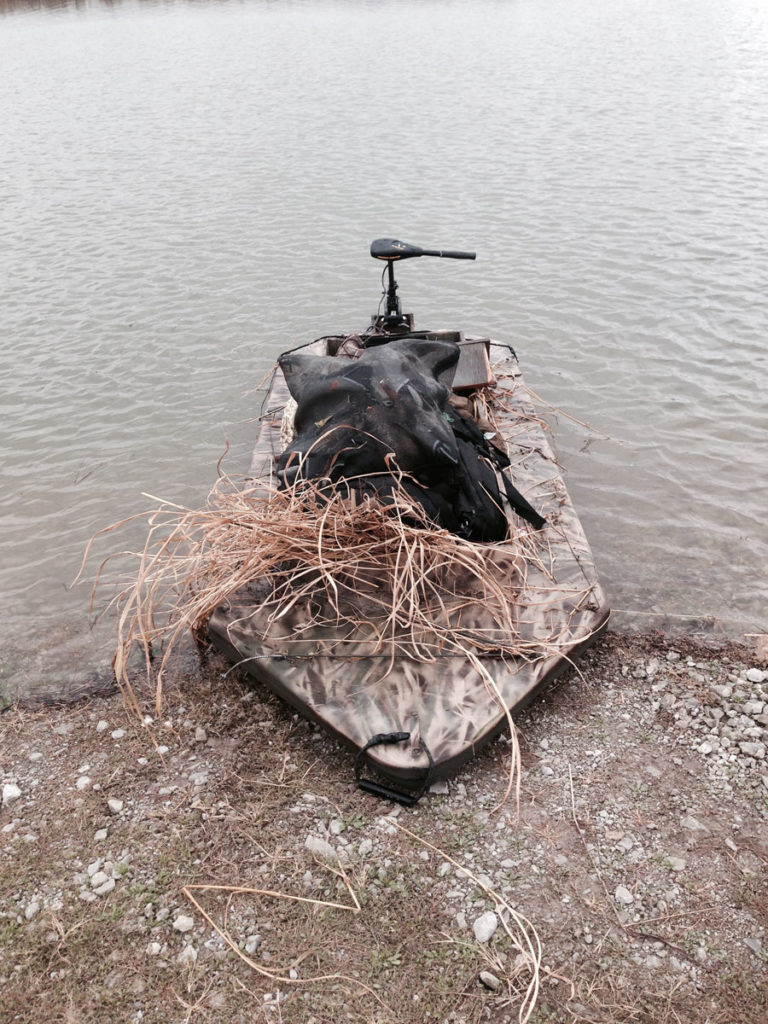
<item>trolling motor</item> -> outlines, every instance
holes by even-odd
[[[413,330],[413,314],[402,314],[400,301],[397,295],[398,286],[395,280],[393,268],[395,261],[424,256],[476,260],[476,253],[450,250],[434,250],[426,249],[391,238],[381,238],[372,242],[370,250],[371,257],[387,262],[388,282],[386,292],[386,307],[383,315],[373,315],[372,320],[372,327],[388,334],[397,334],[406,333]]]

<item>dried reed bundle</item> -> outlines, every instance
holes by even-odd
[[[165,502],[147,515],[149,530],[133,581],[115,600],[119,608],[117,648],[114,663],[117,680],[132,696],[128,670],[129,656],[135,647],[143,649],[148,665],[150,653],[160,642],[166,646],[157,674],[156,705],[161,710],[163,671],[174,648],[185,631],[200,635],[214,611],[240,592],[249,606],[249,628],[260,636],[266,652],[289,650],[294,657],[331,653],[339,657],[405,656],[427,662],[446,654],[461,654],[535,657],[541,653],[541,641],[526,640],[519,630],[516,603],[531,563],[542,569],[533,539],[523,530],[501,544],[476,544],[434,527],[403,489],[396,487],[386,508],[376,497],[359,498],[345,486],[322,489],[306,483],[288,490],[272,490],[223,476],[212,490],[204,509],[188,509]]]

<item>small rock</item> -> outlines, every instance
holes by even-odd
[[[451,868],[451,864],[447,861],[443,861],[440,865],[438,869],[438,877],[444,877],[450,872]]]
[[[173,928],[182,933],[190,932],[194,927],[194,919],[190,916],[182,914],[179,914],[173,922]]]
[[[257,951],[263,941],[259,934],[252,934],[247,937],[245,945],[245,952],[250,955]]]
[[[33,752],[28,755],[29,761],[34,762],[38,762],[43,758],[43,754],[40,752]]]
[[[207,742],[208,736],[206,731],[202,726],[197,726],[195,730],[194,739],[194,743],[203,743]]]
[[[365,837],[360,843],[358,848],[358,852],[361,857],[364,857],[371,853],[373,848],[373,843],[371,839]]]
[[[109,812],[114,815],[119,814],[123,810],[124,804],[122,800],[112,797],[107,800]]]
[[[708,831],[707,827],[705,826],[693,816],[686,816],[680,821],[681,827],[690,831]]]
[[[758,957],[762,957],[762,943],[760,937],[755,937],[753,938],[745,938],[744,941],[745,945],[753,951]]]
[[[107,881],[109,880],[109,876],[103,871],[95,871],[91,877],[90,881],[91,887],[95,889],[103,885]]]
[[[751,682],[756,683],[763,683],[766,679],[766,673],[756,668],[749,668],[746,673],[746,679]]]
[[[498,977],[489,971],[482,971],[479,976],[481,983],[487,988],[493,991],[497,991],[500,987],[501,983]]]
[[[631,905],[634,901],[634,896],[625,886],[619,885],[615,891],[614,897],[616,902],[622,905]]]
[[[551,766],[547,765],[542,765],[540,768],[541,774],[545,776],[554,776],[554,771]]]
[[[76,781],[76,788],[81,791],[86,789],[91,786],[92,780],[89,776],[85,775],[79,777]]]
[[[36,916],[40,909],[40,905],[37,900],[33,900],[25,907],[25,917],[27,921],[31,921]]]
[[[94,841],[101,841],[105,840],[108,836],[108,830],[105,828],[96,831],[94,835]]]
[[[499,921],[497,915],[492,911],[488,911],[475,920],[473,924],[473,931],[478,942],[484,943],[488,942],[498,928]]]
[[[305,841],[305,848],[311,852],[324,859],[334,861],[338,859],[336,851],[332,845],[322,838],[311,835],[309,835]]]
[[[160,943],[155,941],[149,943],[146,949],[147,954],[153,956],[159,955],[161,951],[162,947]]]
[[[114,890],[116,884],[114,878],[108,877],[102,884],[92,890],[97,895],[104,895]]]
[[[764,759],[766,749],[764,743],[754,742],[740,742],[738,745],[741,752],[751,757],[759,759]]]
[[[119,728],[111,731],[111,737],[115,740],[119,740],[125,737],[126,733],[126,729]]]
[[[187,967],[194,967],[197,961],[198,954],[196,948],[191,945],[186,945],[177,956],[177,963],[182,966]]]
[[[3,784],[2,797],[2,806],[8,806],[21,798],[22,794],[21,789],[16,784],[10,783]]]
[[[429,791],[431,794],[438,795],[448,795],[449,789],[447,781],[443,780],[438,780],[430,786]]]
[[[677,857],[668,857],[667,859],[671,868],[675,872],[680,872],[686,869],[686,862],[684,859]]]
[[[104,731],[108,728],[108,722],[105,720],[99,720],[96,726],[96,730],[99,734]]]
[[[88,877],[91,878],[98,872],[101,870],[103,863],[103,859],[99,858],[87,866],[86,871]]]

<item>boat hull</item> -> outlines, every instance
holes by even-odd
[[[345,650],[346,657],[322,652],[330,647],[319,638],[316,646],[305,645],[300,656],[288,656],[278,643],[267,641],[254,613],[255,598],[248,589],[235,594],[209,621],[209,635],[214,645],[307,718],[313,720],[357,752],[379,734],[408,733],[406,741],[372,746],[365,755],[379,773],[395,785],[412,788],[423,780],[428,767],[427,749],[433,761],[429,778],[448,777],[507,726],[509,721],[558,675],[606,628],[609,612],[586,539],[540,419],[535,410],[513,350],[490,341],[488,354],[493,372],[494,420],[511,460],[510,474],[516,486],[548,522],[534,537],[542,558],[526,565],[516,603],[516,631],[524,641],[524,656],[466,656],[448,648],[430,662],[383,652],[371,657],[370,644]],[[251,476],[267,488],[276,487],[275,464],[284,442],[284,411],[291,398],[281,372],[277,369],[270,388],[251,467]],[[516,555],[511,545],[493,545],[491,556],[499,573],[514,572]]]

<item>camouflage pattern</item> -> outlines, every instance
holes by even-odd
[[[505,346],[490,342],[490,354],[497,384],[485,392],[488,418],[497,429],[511,459],[511,478],[529,501],[547,517],[547,525],[533,536],[541,563],[521,565],[515,544],[476,545],[515,591],[514,619],[505,627],[479,604],[460,610],[461,597],[444,611],[444,625],[465,631],[481,630],[486,637],[506,628],[520,638],[519,656],[481,656],[475,664],[449,644],[436,651],[430,663],[412,656],[417,650],[403,643],[396,652],[380,651],[374,631],[362,627],[351,637],[348,629],[308,627],[309,609],[295,606],[289,615],[268,626],[259,612],[260,593],[257,580],[215,613],[208,626],[213,643],[308,718],[312,718],[357,751],[378,733],[410,732],[408,742],[372,748],[366,755],[379,772],[397,784],[417,783],[428,765],[419,741],[426,743],[434,759],[436,779],[451,773],[505,727],[508,713],[519,711],[541,687],[570,665],[575,655],[605,627],[609,613],[586,538],[570,500],[545,433],[533,407],[513,351]],[[252,476],[276,488],[276,461],[282,449],[283,410],[290,398],[282,373],[275,371],[251,468]],[[372,581],[370,594],[361,586],[355,600],[360,622],[375,613],[372,599],[379,581]],[[453,587],[458,596],[474,585],[472,578],[454,569]],[[412,643],[434,643],[434,637],[414,637]],[[501,632],[500,640],[509,651],[509,635]],[[320,342],[309,350],[323,353]]]

